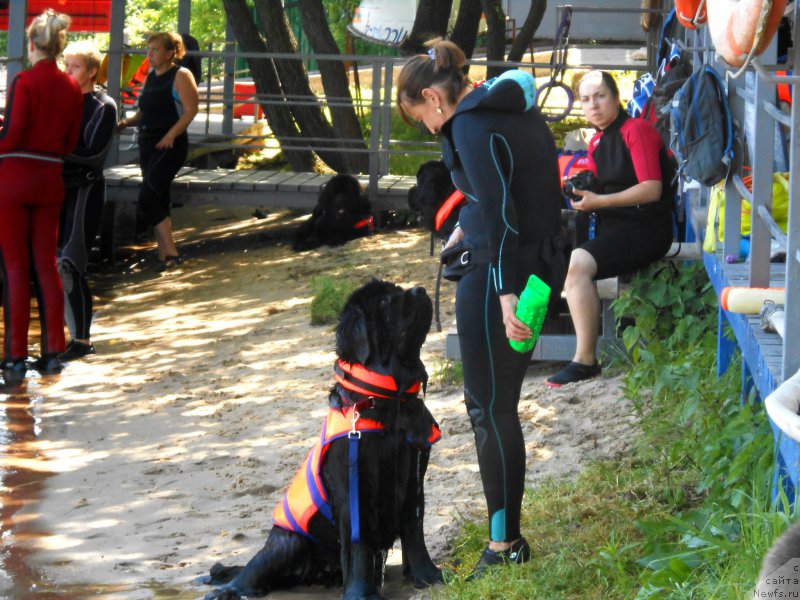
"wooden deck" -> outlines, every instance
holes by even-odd
[[[720,309],[720,328],[729,323],[736,340],[727,340],[722,334],[718,357],[720,373],[726,369],[735,343],[741,349],[743,364],[747,372],[744,376],[751,376],[761,398],[766,398],[783,380],[782,370],[783,348],[783,339],[776,333],[769,333],[760,329],[760,316],[731,313]],[[729,264],[723,260],[722,251],[712,254],[704,254],[704,263],[718,298],[725,286],[749,286],[749,264],[743,263]],[[786,265],[782,263],[772,263],[770,267],[770,287],[783,287]]]
[[[204,169],[184,167],[172,183],[171,192],[173,205],[216,205],[311,209],[315,206],[321,190],[333,175],[313,173],[301,173],[288,171]],[[103,247],[106,253],[113,255],[118,248],[132,242],[135,234],[136,204],[142,177],[138,165],[121,165],[105,169],[108,203]],[[389,175],[378,178],[377,187],[370,199],[374,211],[407,209],[407,196],[409,188],[416,184],[416,177]],[[369,179],[367,175],[357,177],[368,192]]]
[[[783,365],[784,343],[779,334],[762,331],[759,315],[747,315],[727,312],[720,308],[718,339],[718,372],[724,372],[737,345],[741,349],[742,358],[743,400],[751,387],[755,386],[760,399],[764,399],[783,382]],[[783,433],[770,418],[770,422],[776,442],[776,466],[774,474],[773,497],[777,494],[779,480],[790,501],[796,501],[800,491],[800,444]],[[718,297],[724,287],[738,285],[749,286],[749,265],[744,263],[729,264],[724,261],[721,251],[714,254],[704,254],[704,264]],[[769,287],[785,287],[786,264],[770,264]],[[728,338],[723,330],[729,324],[735,339]]]
[[[301,173],[288,171],[204,169],[183,167],[171,186],[173,203],[192,205],[223,204],[245,206],[299,208],[313,208],[323,186],[331,179],[332,175],[313,173]],[[108,201],[112,203],[135,203],[142,180],[138,165],[123,165],[105,169]],[[378,179],[376,198],[371,198],[374,211],[407,208],[407,195],[409,188],[417,183],[414,176],[387,175]],[[357,176],[364,187],[368,186],[368,176]]]

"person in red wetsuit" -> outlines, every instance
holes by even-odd
[[[660,136],[653,124],[644,119],[630,118],[620,104],[620,96],[615,80],[608,72],[590,71],[579,81],[577,90],[585,117],[597,130],[588,147],[589,169],[597,180],[597,191],[574,190],[580,200],[573,200],[572,205],[595,231],[593,237],[572,251],[564,288],[576,333],[576,349],[573,361],[545,381],[550,388],[595,377],[601,372],[595,356],[600,318],[600,302],[595,284],[596,280],[628,273],[641,268],[663,257],[669,249],[673,238],[671,208],[675,192],[673,181],[674,170]]]
[[[61,364],[58,357],[65,349],[63,290],[56,264],[57,231],[64,192],[62,176],[63,157],[72,151],[78,141],[83,109],[83,96],[77,82],[58,68],[55,59],[64,48],[70,17],[49,10],[33,19],[27,31],[29,59],[33,67],[16,75],[9,88],[4,122],[0,134],[0,263],[5,281],[3,297],[5,328],[3,372],[5,383],[19,382],[26,373],[27,342],[30,313],[30,283],[32,277],[37,289],[41,327],[41,356],[32,366],[44,374],[61,372]]]

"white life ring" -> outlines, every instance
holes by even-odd
[[[706,0],[709,30],[716,51],[723,60],[734,67],[741,67],[748,59],[761,53],[771,42],[786,8],[787,0]]]

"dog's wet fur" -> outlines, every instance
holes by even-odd
[[[322,477],[333,511],[335,526],[318,513],[310,521],[310,533],[321,543],[317,544],[301,535],[273,525],[263,548],[243,567],[227,567],[217,564],[201,582],[221,586],[207,595],[206,600],[265,595],[272,590],[307,584],[344,585],[343,599],[379,600],[387,552],[399,536],[402,543],[403,576],[414,585],[430,585],[442,581],[442,575],[429,556],[423,537],[424,479],[430,452],[428,441],[434,421],[421,397],[408,400],[375,398],[372,406],[361,411],[362,418],[380,421],[386,427],[381,433],[365,434],[360,438],[358,459],[361,542],[351,543],[351,520],[349,504],[348,462],[349,440],[345,437],[332,441],[321,470]],[[346,302],[336,330],[336,354],[345,362],[365,365],[369,370],[393,376],[399,390],[405,390],[419,381],[426,383],[427,375],[420,357],[421,348],[431,325],[432,303],[423,287],[405,289],[388,282],[373,279],[355,291]],[[344,408],[343,391],[338,382],[329,392],[329,406]],[[367,398],[351,392],[345,392],[352,401]]]
[[[297,251],[310,250],[324,245],[337,246],[368,234],[370,230],[366,227],[354,227],[370,215],[371,206],[366,193],[357,179],[350,174],[338,174],[331,178],[325,185],[320,193],[317,203],[310,217],[297,228],[294,238],[293,249]]]

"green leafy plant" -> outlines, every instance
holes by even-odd
[[[435,359],[433,371],[430,378],[431,382],[443,387],[454,387],[463,385],[463,369],[461,361],[439,360]]]

